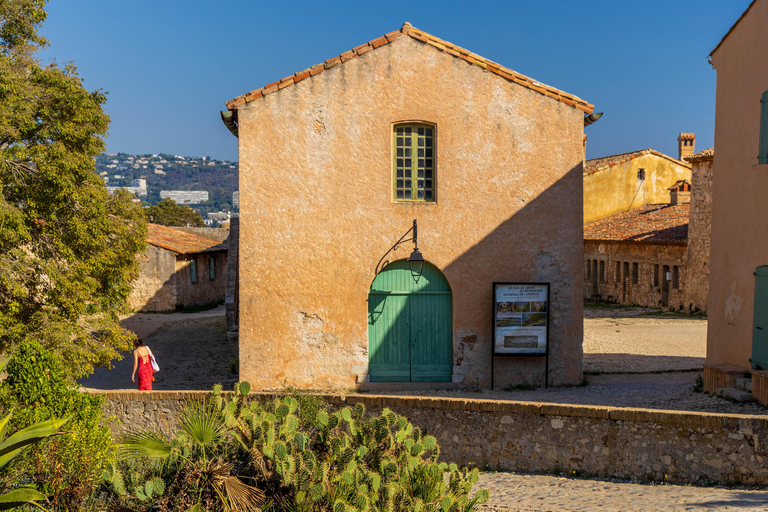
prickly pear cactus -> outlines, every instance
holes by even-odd
[[[287,397],[277,400],[270,406],[253,403],[248,407],[244,406],[249,387],[241,384],[228,402],[221,401],[221,409],[228,423],[234,426],[235,436],[242,447],[250,453],[255,466],[265,481],[277,482],[296,512],[325,511],[353,512],[436,511],[468,512],[488,499],[488,492],[480,490],[471,500],[469,494],[478,477],[478,471],[438,462],[439,450],[437,440],[389,409],[384,409],[381,414],[368,418],[363,403],[331,412],[320,409],[308,419],[295,398]]]

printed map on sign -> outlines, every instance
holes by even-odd
[[[497,284],[495,288],[495,313],[494,318],[495,328],[494,353],[499,354],[547,354],[547,342],[548,288],[548,284]]]

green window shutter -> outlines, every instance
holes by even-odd
[[[408,123],[396,125],[393,130],[393,192],[395,201],[422,201],[431,202],[435,201],[436,179],[436,155],[435,146],[436,134],[434,126],[424,124]]]
[[[214,280],[215,278],[215,262],[214,257],[210,257],[212,258],[209,258],[209,276],[210,280]]]
[[[196,259],[192,259],[190,262],[190,277],[191,283],[196,283],[197,281],[196,263]]]
[[[768,164],[768,91],[763,93],[761,100],[761,110],[760,133],[760,139],[758,161],[759,164]]]

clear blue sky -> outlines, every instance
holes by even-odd
[[[108,152],[179,154],[237,160],[237,141],[218,119],[225,101],[320,62],[411,22],[414,26],[535,79],[578,96],[596,105],[606,115],[587,130],[589,158],[651,147],[672,156],[677,156],[676,136],[681,130],[697,133],[696,150],[713,146],[716,73],[707,62],[707,56],[748,5],[750,0],[649,0],[630,3],[622,0],[476,1],[414,1],[360,2],[208,0],[52,0],[47,9],[49,15],[42,32],[52,43],[40,56],[44,61],[74,62],[88,90],[100,88],[108,92],[107,110],[112,118],[108,143]]]

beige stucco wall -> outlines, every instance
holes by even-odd
[[[708,315],[707,364],[733,364],[748,368],[751,349],[755,267],[768,264],[768,167],[757,163],[760,121],[760,99],[764,91],[768,90],[768,9],[768,0],[758,0],[747,14],[735,27],[712,57],[712,64],[717,72],[715,143],[716,151],[713,174],[712,238]]]
[[[140,274],[133,284],[133,288],[128,300],[129,306],[134,309],[148,311],[160,311],[173,310],[177,301],[177,296],[175,272],[176,268],[176,253],[149,244],[144,253],[137,256],[139,262]]]
[[[712,159],[700,162],[694,163],[692,167],[692,186],[688,230],[688,244],[686,270],[685,306],[692,311],[706,311],[708,299],[710,264],[711,229],[712,207]]]
[[[177,289],[177,304],[185,306],[207,304],[215,301],[224,300],[227,275],[227,253],[223,251],[195,254],[179,255],[176,261]],[[192,258],[196,259],[197,279],[196,283],[191,282],[191,263]],[[209,258],[214,258],[215,271],[213,280],[210,279],[209,268]]]
[[[685,282],[686,244],[656,243],[639,243],[584,240],[584,253],[585,263],[583,273],[584,297],[589,299],[653,307],[662,307],[662,290],[663,268],[666,264],[673,272],[673,267],[678,266],[679,277],[677,290],[669,282],[669,309],[686,310],[687,306],[684,302]],[[624,262],[629,263],[629,276],[626,297],[624,291]],[[595,294],[593,277],[594,261],[598,261],[597,294]],[[634,284],[632,277],[632,263],[638,263],[638,283]],[[655,265],[659,265],[659,284],[655,285]],[[601,260],[606,271],[600,276],[599,269]],[[621,263],[621,270],[617,275],[616,262]],[[587,264],[591,265],[589,273],[587,269]]]
[[[598,220],[648,204],[669,203],[670,194],[667,189],[679,180],[691,180],[691,168],[673,160],[652,154],[646,154],[622,163],[584,175],[584,224]],[[644,182],[637,180],[638,169],[646,169]]]
[[[454,379],[464,386],[489,385],[492,281],[551,281],[552,305],[550,376],[553,384],[575,383],[581,380],[582,301],[579,281],[582,263],[581,224],[583,113],[563,103],[507,81],[476,66],[406,37],[239,108],[240,216],[240,376],[260,389],[287,385],[309,388],[352,388],[368,368],[367,295],[379,259],[410,228],[415,217],[419,222],[419,246],[425,258],[444,272],[453,290]],[[393,122],[422,119],[437,124],[437,202],[424,204],[395,203],[392,199],[391,132]],[[543,383],[543,359],[496,359],[497,383]],[[395,258],[407,258],[409,247],[396,252]]]

